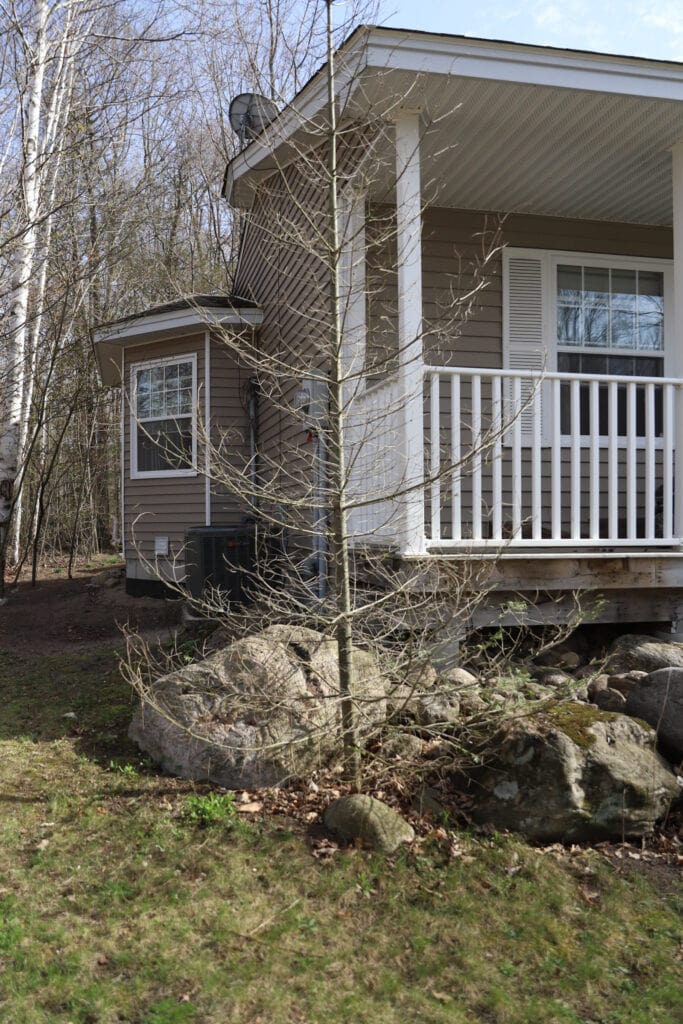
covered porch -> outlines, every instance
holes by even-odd
[[[364,204],[348,217],[348,239],[362,238],[364,211],[381,196],[393,196],[396,239],[396,369],[381,379],[363,374],[371,327],[365,318],[365,280],[360,246],[349,240],[346,284],[350,502],[350,534],[355,545],[388,547],[401,556],[486,554],[507,557],[661,553],[676,558],[683,539],[683,469],[683,358],[683,225],[683,69],[673,65],[460,40],[381,40],[368,50],[368,61],[385,73],[367,77],[359,95],[375,112],[383,106],[392,127],[377,148],[382,174],[365,184]],[[440,209],[495,211],[557,220],[557,238],[546,236],[541,246],[553,255],[536,292],[519,290],[519,310],[525,303],[530,315],[512,321],[511,300],[503,296],[499,357],[477,359],[473,345],[464,364],[453,349],[431,343],[423,226],[426,212],[436,217]],[[585,283],[597,266],[611,283],[618,273],[661,276],[659,334],[627,340],[610,325],[599,339],[561,333],[558,316],[571,304],[558,275],[579,268],[581,300],[600,307],[612,326],[622,308]],[[634,249],[610,262],[608,240],[601,255],[595,238],[567,256],[561,218],[604,225],[607,240],[611,225],[658,225],[671,231],[671,254],[655,263],[650,252]],[[631,356],[631,372],[618,372],[615,356]],[[592,371],[597,353],[605,364]]]

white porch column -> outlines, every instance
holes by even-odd
[[[400,502],[400,536],[401,552],[410,556],[425,552],[424,491],[423,366],[422,324],[422,284],[420,140],[420,114],[415,111],[403,111],[395,119],[396,141],[396,182],[398,325],[401,430],[400,437],[405,462],[404,485],[406,491]]]
[[[683,140],[672,147],[673,236],[674,320],[673,343],[675,357],[673,369],[674,376],[681,377],[683,373]],[[676,425],[675,477],[674,482],[674,535],[679,538],[683,537],[683,395],[680,388],[677,388],[675,405]]]

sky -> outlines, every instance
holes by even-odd
[[[557,2],[518,2],[510,0],[383,0],[383,23],[391,26],[604,52],[659,59],[683,61],[683,0],[561,0]]]

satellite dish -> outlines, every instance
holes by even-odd
[[[258,94],[245,93],[237,96],[231,101],[229,109],[229,118],[231,126],[238,136],[243,146],[260,134],[277,116],[279,112],[275,103],[267,98]]]

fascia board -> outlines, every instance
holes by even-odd
[[[160,332],[171,332],[194,327],[203,327],[214,325],[229,325],[240,324],[258,326],[263,322],[263,311],[257,308],[238,310],[228,306],[223,310],[216,307],[199,307],[188,310],[171,311],[155,315],[146,315],[109,327],[97,328],[93,333],[94,344],[111,343],[125,344],[128,340],[133,341],[142,337]]]
[[[474,42],[389,33],[385,30],[368,38],[366,63],[368,68],[481,79],[636,96],[667,100],[683,100],[683,65],[601,55],[589,55],[560,52],[556,50],[532,50],[513,44]]]
[[[159,343],[177,338],[181,334],[193,328],[204,329],[216,326],[244,325],[257,327],[263,322],[263,311],[257,307],[238,311],[231,307],[222,311],[218,308],[199,307],[193,310],[172,311],[154,316],[144,316],[110,327],[95,329],[92,333],[93,347],[102,383],[109,386],[117,386],[121,384],[120,365],[121,350],[149,343]]]

